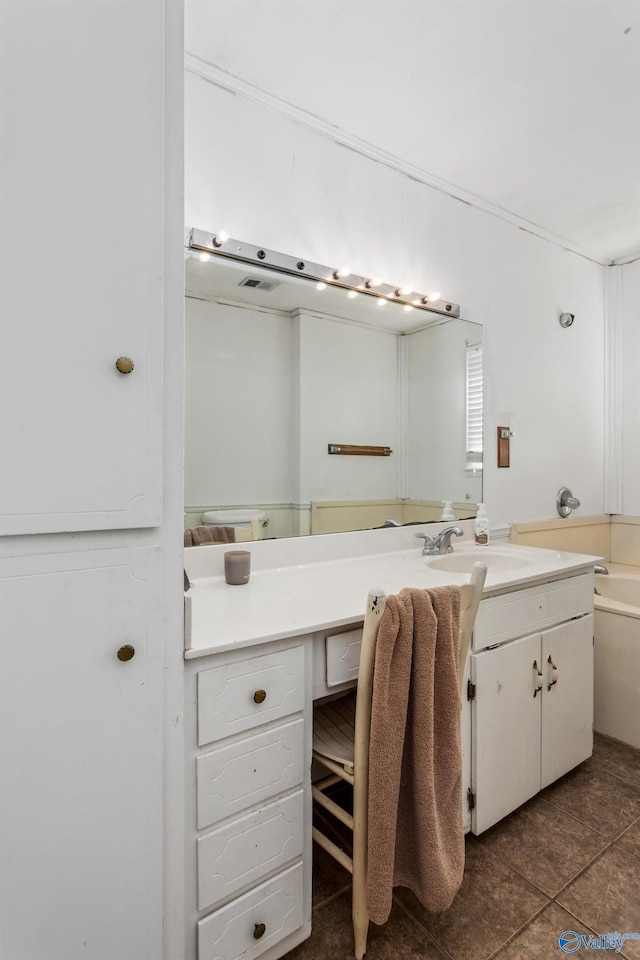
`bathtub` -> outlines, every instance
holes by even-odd
[[[599,594],[594,597],[594,729],[640,749],[640,575],[625,574],[595,575],[595,587]]]

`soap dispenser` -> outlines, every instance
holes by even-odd
[[[476,544],[485,545],[489,544],[489,519],[486,510],[486,505],[483,503],[478,503],[478,510],[474,525],[475,535],[475,540]]]
[[[455,516],[452,509],[452,501],[443,501],[444,507],[441,517],[441,521],[450,521],[455,520]]]

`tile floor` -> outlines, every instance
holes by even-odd
[[[397,888],[390,920],[383,926],[370,925],[367,960],[490,960],[558,960],[571,954],[561,950],[557,939],[565,930],[587,935],[619,932],[640,934],[640,751],[596,734],[593,756],[483,835],[467,838],[465,875],[461,889],[448,912],[430,915],[407,889]],[[289,953],[285,960],[351,960],[350,875],[318,847],[314,845],[314,900],[312,937]],[[640,939],[625,941],[621,951],[580,947],[573,954],[587,960],[607,955],[640,960]]]

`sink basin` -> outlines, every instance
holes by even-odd
[[[427,561],[428,565],[433,569],[457,573],[471,573],[476,562],[481,562],[486,564],[488,571],[503,572],[519,569],[530,565],[530,561],[521,557],[517,557],[507,554],[482,550],[472,553],[456,552],[432,558]]]

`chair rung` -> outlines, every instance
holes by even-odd
[[[353,862],[351,858],[334,843],[322,834],[317,828],[312,827],[312,835],[313,839],[346,869],[353,874]]]
[[[337,803],[328,797],[319,789],[313,785],[312,790],[313,799],[327,810],[334,816],[353,831],[353,817]]]
[[[349,772],[339,764],[327,758],[315,751],[313,751],[313,758],[315,759],[342,779],[353,785],[354,782],[353,769],[351,766]]]
[[[324,790],[331,786],[342,781],[342,778],[334,774],[332,774],[319,780],[314,782],[313,785],[319,790]]]

